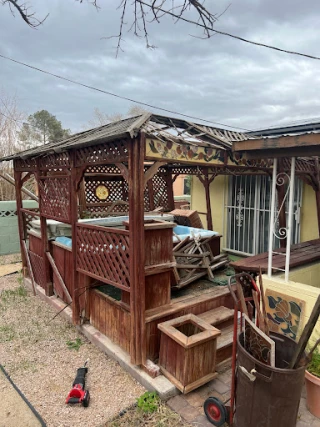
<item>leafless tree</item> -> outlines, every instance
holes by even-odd
[[[109,114],[103,112],[98,108],[94,108],[93,119],[89,120],[85,128],[86,129],[102,126],[110,123],[116,121],[121,120],[126,118],[141,115],[147,111],[138,105],[132,105],[129,109],[126,114],[117,113]]]
[[[10,96],[0,89],[0,158],[1,158],[22,150],[25,148],[19,137],[19,132],[21,128],[21,125],[25,119],[25,114],[20,111],[17,106],[17,101],[15,96]],[[13,177],[13,169],[12,162],[0,162],[0,201],[11,200],[15,200],[15,187],[7,181],[1,177],[7,174]],[[35,188],[33,178],[25,183],[25,187],[34,192]]]

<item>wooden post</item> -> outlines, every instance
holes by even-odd
[[[210,180],[209,180],[208,176],[208,172],[206,169],[205,178],[205,185],[204,183],[206,199],[207,219],[207,226],[208,230],[213,230],[212,213],[211,209],[210,190],[210,183],[213,181],[214,177]]]
[[[151,178],[147,183],[148,192],[149,202],[150,211],[153,211],[155,208],[154,202],[154,198],[153,183]]]
[[[175,206],[174,205],[173,183],[174,181],[172,177],[172,173],[170,169],[168,167],[165,175],[167,187],[168,197],[169,211],[174,210]]]
[[[80,183],[79,196],[80,215],[81,218],[83,218],[83,214],[86,210],[87,209],[86,202],[86,196],[85,183],[85,179],[83,178]]]
[[[70,207],[71,217],[72,239],[72,257],[73,261],[72,263],[73,267],[72,274],[72,287],[73,291],[72,300],[72,319],[74,324],[76,325],[80,324],[80,307],[78,279],[78,273],[76,268],[77,260],[77,238],[76,238],[78,214],[78,199],[77,194],[80,183],[85,169],[84,168],[77,170],[75,163],[75,152],[71,152],[71,186]]]
[[[47,221],[45,217],[41,215],[40,217],[41,237],[42,247],[42,251],[45,269],[45,292],[47,296],[52,296],[53,294],[53,284],[51,280],[51,267],[48,259],[47,254],[49,251],[49,246],[47,228]],[[41,213],[41,207],[40,209],[40,215]]]
[[[19,236],[21,252],[21,256],[23,269],[23,273],[25,276],[25,272],[27,267],[27,262],[26,257],[24,251],[23,242],[26,238],[25,231],[23,216],[21,209],[23,207],[22,202],[22,196],[21,191],[22,187],[21,172],[14,171],[14,176],[15,184],[16,198],[16,202],[18,222]]]
[[[143,364],[146,360],[146,336],[145,313],[145,274],[144,269],[145,261],[144,238],[144,168],[145,136],[143,132],[139,137],[131,141],[129,153],[129,230],[130,252],[130,308],[131,320],[130,349],[131,363],[138,365]]]
[[[200,176],[202,175],[197,175],[198,178],[203,185],[205,190],[206,201],[207,219],[207,229],[209,230],[213,230],[212,213],[211,209],[210,190],[210,185],[213,181],[215,177],[215,175],[213,175],[209,180],[208,172],[207,168],[204,173],[204,177]]]
[[[41,191],[39,194],[39,203],[40,221],[41,237],[42,251],[42,255],[44,263],[45,272],[45,292],[47,296],[53,296],[53,284],[51,278],[51,267],[49,261],[47,257],[47,252],[49,252],[49,246],[47,228],[47,222],[46,218],[42,214],[42,209],[43,201],[41,195]],[[39,174],[39,167],[38,170],[35,174],[36,182],[40,181],[41,177],[40,172]]]

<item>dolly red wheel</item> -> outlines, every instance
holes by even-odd
[[[222,402],[218,399],[214,397],[208,397],[204,403],[204,411],[209,421],[214,425],[218,427],[223,425],[227,420],[227,412],[225,407]]]

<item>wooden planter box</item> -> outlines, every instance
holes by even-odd
[[[161,332],[159,364],[162,371],[167,378],[184,394],[189,392],[214,379],[218,375],[215,371],[217,338],[221,333],[219,330],[192,314],[189,314],[157,325]]]

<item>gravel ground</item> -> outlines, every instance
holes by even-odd
[[[14,274],[0,278],[0,362],[23,393],[44,419],[48,426],[58,427],[85,426],[96,427],[105,425],[108,420],[113,418],[120,411],[136,402],[136,399],[146,390],[129,375],[121,367],[94,346],[71,325],[59,316],[50,321],[56,313],[52,308],[38,298],[26,293],[25,289],[21,284],[21,275]],[[89,371],[87,377],[87,387],[90,391],[91,400],[88,408],[66,405],[65,400],[74,380],[77,368],[82,366],[84,361],[89,358]],[[78,350],[69,348],[79,346]]]

